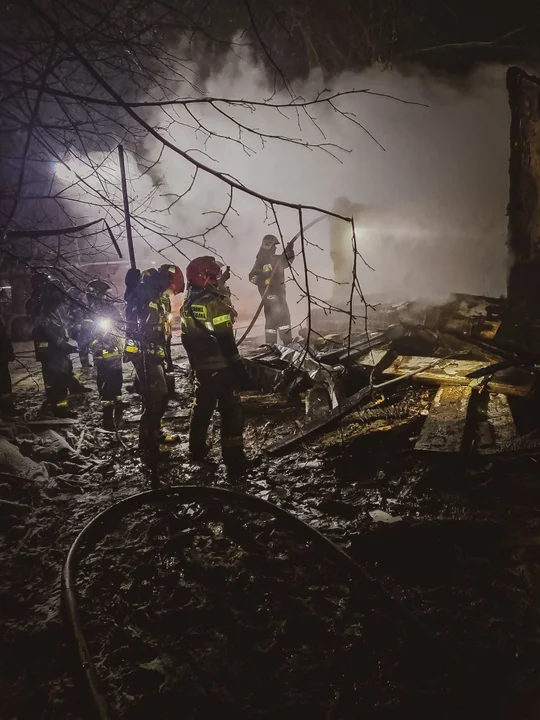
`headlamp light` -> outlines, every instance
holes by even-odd
[[[111,319],[107,317],[101,317],[97,319],[97,325],[103,330],[110,330],[112,325]]]

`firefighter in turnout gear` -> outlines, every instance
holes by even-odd
[[[42,271],[34,271],[31,278],[32,293],[26,304],[26,311],[31,320],[33,329],[32,335],[33,339],[35,332],[41,332],[37,329],[42,326],[52,302],[56,303],[55,318],[60,324],[64,334],[69,340],[69,333],[66,329],[68,322],[67,318],[69,310],[65,304],[65,300],[69,297],[60,283]],[[90,388],[85,387],[73,374],[73,364],[68,353],[62,365],[63,371],[67,371],[67,386],[70,394],[79,394],[90,392]],[[36,359],[40,361],[38,346],[34,342],[36,353]]]
[[[137,352],[130,352],[127,345],[126,348],[134,365],[143,397],[143,408],[139,431],[139,446],[142,451],[155,452],[159,449],[159,444],[168,440],[161,430],[161,421],[167,407],[168,391],[165,373],[166,351],[166,340],[165,333],[166,311],[162,302],[162,296],[168,289],[173,295],[184,291],[184,278],[179,268],[175,266],[166,266],[167,270],[153,268],[142,274],[141,278],[133,289],[129,302],[134,304],[129,309],[130,321],[136,322],[136,330],[130,330],[133,346],[137,347]]]
[[[36,358],[41,363],[46,395],[49,404],[54,415],[60,417],[76,417],[75,413],[71,412],[68,407],[68,392],[71,384],[72,372],[72,364],[69,355],[78,352],[75,344],[70,342],[64,320],[60,310],[64,297],[62,289],[57,285],[50,281],[42,289],[38,302],[34,307],[34,327],[32,333],[34,343]],[[40,313],[35,313],[38,306]]]
[[[7,296],[4,290],[0,290],[0,414],[9,417],[14,417],[21,414],[14,406],[12,391],[12,383],[9,368],[9,362],[13,361],[15,357],[11,340],[8,335],[7,329],[4,320],[4,308],[7,300]]]
[[[87,286],[87,301],[92,315],[90,316],[88,348],[93,357],[97,375],[97,386],[103,409],[103,427],[107,430],[119,429],[122,422],[122,403],[121,396],[123,379],[122,374],[122,354],[123,350],[120,329],[122,325],[121,313],[110,292],[111,288],[109,284],[100,280],[93,280]]]
[[[292,340],[290,313],[286,299],[285,270],[295,257],[292,243],[288,244],[283,254],[276,254],[276,248],[279,243],[278,239],[272,235],[266,235],[263,239],[261,246],[256,258],[255,264],[249,275],[250,282],[256,285],[262,298],[265,317],[265,339],[267,344],[275,344],[278,340],[278,332],[283,344],[288,345]]]
[[[237,348],[232,327],[233,321],[230,302],[217,288],[220,267],[213,257],[198,257],[187,266],[188,293],[181,312],[182,341],[195,376],[195,400],[192,410],[189,433],[189,449],[193,460],[202,460],[208,454],[207,433],[212,416],[217,405],[221,418],[221,443],[223,460],[229,467],[240,468],[247,464],[243,446],[243,420],[239,392],[247,374]]]

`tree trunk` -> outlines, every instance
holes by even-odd
[[[511,265],[508,280],[508,299],[512,305],[521,308],[530,314],[540,315],[540,79],[533,77],[516,67],[510,67],[507,73],[507,86],[511,111],[511,128],[510,133],[511,147],[509,173],[510,177],[510,195],[508,207],[508,244],[511,257]]]

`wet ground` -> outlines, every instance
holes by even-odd
[[[121,522],[82,562],[79,575],[82,617],[93,657],[115,716],[130,718],[207,718],[223,712],[242,718],[322,718],[489,717],[522,720],[538,716],[540,688],[540,488],[536,459],[530,457],[496,462],[484,460],[425,460],[412,450],[431,391],[402,387],[392,399],[407,410],[391,418],[382,405],[368,420],[365,434],[351,431],[352,424],[284,458],[266,460],[241,481],[228,476],[216,451],[214,464],[198,466],[187,461],[185,438],[190,389],[188,371],[177,371],[179,393],[169,425],[183,437],[159,468],[160,485],[199,484],[232,487],[267,499],[306,521],[342,546],[400,606],[394,611],[326,554],[269,517],[214,504],[144,508]],[[26,720],[81,718],[84,701],[73,683],[59,608],[59,573],[67,551],[78,531],[97,513],[123,497],[151,488],[151,476],[136,454],[136,424],[117,435],[98,430],[100,415],[95,393],[76,401],[81,421],[60,433],[82,454],[78,462],[58,460],[47,481],[0,480],[0,497],[23,505],[22,510],[0,505],[2,544],[0,563],[1,655],[0,718]],[[254,396],[245,399],[248,444],[252,453],[291,429],[304,417],[302,407],[274,401],[265,408]],[[19,402],[30,418],[38,412],[43,394],[23,369],[14,373]],[[138,398],[125,394],[131,417],[138,415]]]

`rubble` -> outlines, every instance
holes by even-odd
[[[387,386],[388,381],[410,380],[419,388],[432,386],[437,389],[425,421],[415,446],[419,452],[468,453],[487,455],[515,446],[519,438],[509,398],[521,398],[526,404],[534,401],[537,383],[537,366],[540,362],[540,330],[530,318],[521,316],[501,298],[456,294],[442,302],[417,301],[394,306],[380,306],[368,313],[368,327],[349,337],[344,329],[346,316],[327,313],[314,317],[314,332],[309,344],[300,338],[290,347],[272,346],[247,359],[251,378],[250,391],[303,399],[305,406],[305,422],[291,435],[273,442],[265,448],[270,455],[290,451],[300,443],[331,431],[334,425],[382,392],[387,401],[384,416],[393,424],[389,409],[394,388]],[[380,432],[382,416],[369,414],[355,418],[356,431],[347,435],[365,435],[374,422],[373,431]],[[393,421],[403,423],[406,419],[402,413]],[[412,410],[411,420],[419,416],[418,410]],[[526,405],[519,412],[527,412]]]

